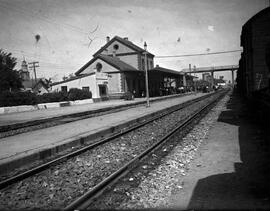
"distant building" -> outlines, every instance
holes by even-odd
[[[20,68],[19,73],[20,77],[24,80],[22,81],[26,81],[30,80],[30,74],[28,70],[28,66],[26,61],[24,60],[23,59],[21,66],[21,70]]]
[[[207,81],[209,76],[210,76],[210,73],[203,73],[202,76],[202,80]]]
[[[208,73],[203,73],[202,76],[202,80],[206,81],[210,83],[211,83],[212,75],[211,77],[210,73],[206,72]]]
[[[24,88],[23,89],[27,91],[31,91],[32,89],[32,87],[34,83],[35,82],[30,79],[30,73],[28,69],[28,65],[26,61],[25,62],[25,58],[22,62],[21,67],[22,68],[18,71],[21,79],[22,79],[22,84]]]
[[[49,89],[48,80],[44,78],[37,78],[37,82],[33,79],[30,78],[30,73],[28,69],[28,65],[24,58],[24,60],[22,62],[21,67],[22,68],[18,71],[21,79],[22,79],[23,91],[29,91],[34,92],[39,94],[48,93],[49,91]]]
[[[48,93],[50,89],[49,83],[47,79],[43,78],[42,78],[38,80],[37,83],[36,82],[32,88],[32,91],[38,94],[41,94]]]

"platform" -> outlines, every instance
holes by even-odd
[[[204,144],[200,147],[198,155],[192,162],[191,166],[183,180],[183,189],[171,195],[168,203],[171,208],[188,210],[192,209],[205,210],[213,209],[216,210],[253,210],[257,209],[270,210],[270,187],[269,183],[270,173],[270,149],[269,136],[269,132],[263,130],[258,125],[255,112],[250,111],[242,102],[237,95],[232,95],[226,106],[221,112],[217,120],[209,131],[209,136],[204,140]]]
[[[135,105],[146,103],[146,98],[136,98],[133,100],[115,100],[103,101],[95,103],[84,104],[65,107],[58,107],[39,110],[35,110],[15,113],[0,114],[0,128],[4,126],[24,123],[34,121],[42,120],[67,115],[71,115],[76,113],[83,112],[91,111],[98,112],[102,109],[103,110],[109,110]],[[174,97],[183,96],[191,94],[192,93],[186,93],[184,94],[172,95],[157,97],[150,98],[151,103],[152,102],[169,99]]]
[[[124,128],[138,119],[144,116],[167,108],[204,95],[204,93],[198,93],[165,100],[152,102],[150,107],[148,108],[144,105],[117,112],[78,121],[72,122],[65,124],[33,131],[20,134],[0,139],[0,171],[4,172],[8,170],[13,169],[34,161],[47,158],[60,152],[85,143],[91,140],[102,136],[112,132],[117,128]],[[132,102],[126,101],[107,101],[107,102],[60,109],[38,111],[21,113],[21,115],[15,116],[12,114],[5,116],[9,123],[12,121],[26,121],[26,119],[40,118],[44,118],[50,115],[59,115],[68,112],[82,111],[84,109],[95,109],[98,107],[106,107],[111,108],[113,104],[126,104]],[[13,117],[10,120],[7,116]],[[4,119],[0,119],[4,122]]]

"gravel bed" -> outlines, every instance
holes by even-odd
[[[211,127],[217,120],[222,108],[228,100],[230,96],[226,96],[189,132],[183,136],[183,131],[175,136],[165,145],[159,150],[147,158],[139,167],[135,169],[111,187],[112,188],[92,203],[88,209],[117,209],[124,210],[129,209],[133,210],[138,209],[159,209],[161,210],[170,208],[170,204],[168,202],[171,194],[181,191],[185,186],[182,178],[187,174],[191,162],[199,152],[199,148],[208,134],[208,132]],[[196,166],[200,166],[199,162]]]
[[[202,102],[197,102],[196,104],[158,120],[135,131],[127,134],[109,143],[105,144],[85,153],[53,167],[32,177],[4,189],[0,191],[0,209],[31,209],[35,208],[46,209],[59,209],[66,206],[112,173],[138,154],[140,153],[173,128],[174,128],[176,123],[185,118],[207,102],[211,99],[207,99]]]

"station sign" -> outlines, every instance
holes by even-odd
[[[108,80],[108,73],[96,72],[96,80]]]
[[[106,73],[96,72],[96,83],[99,85],[104,85],[108,84],[108,74]]]

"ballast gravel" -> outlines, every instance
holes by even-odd
[[[176,124],[195,112],[198,108],[203,106],[216,97],[211,97],[211,99],[204,100],[165,117],[141,128],[135,131],[129,133],[109,143],[105,144],[85,153],[71,159],[65,162],[58,164],[51,168],[0,191],[0,209],[62,209],[94,186],[126,163],[131,159],[153,144],[161,137],[177,125]]]
[[[100,198],[92,203],[88,209],[115,209],[124,210],[129,209],[133,210],[138,209],[156,209],[165,210],[170,208],[169,199],[172,194],[184,190],[185,186],[183,178],[188,173],[190,164],[195,157],[195,156],[199,154],[200,145],[202,144],[213,124],[217,119],[225,103],[229,100],[229,96],[225,96],[196,126],[185,136],[182,138],[173,137],[174,141],[178,142],[177,146],[167,145],[162,147],[161,151],[170,151],[168,154],[159,160],[155,159],[157,153],[152,154],[152,159],[148,159],[140,168],[136,169],[118,182],[114,187]],[[200,167],[199,162],[196,166]]]

